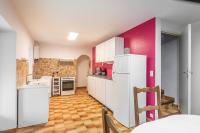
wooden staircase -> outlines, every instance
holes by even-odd
[[[175,102],[175,98],[168,96],[167,97],[164,93],[164,91],[162,88],[161,93],[161,115],[164,116],[162,117],[171,115],[176,114],[180,114],[181,111],[180,110],[179,106],[174,103]]]

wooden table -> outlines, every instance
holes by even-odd
[[[175,115],[171,116],[157,120],[150,122],[142,124],[134,129],[133,130],[131,133],[199,133],[200,131],[200,116],[196,115]]]

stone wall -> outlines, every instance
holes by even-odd
[[[64,61],[59,59],[47,58],[40,58],[34,61],[33,72],[33,77],[34,79],[38,79],[42,77],[40,76],[53,76],[53,74],[56,76],[64,77],[65,76],[76,76],[76,60],[70,61]]]
[[[16,75],[16,83],[17,87],[21,86],[25,84],[26,84],[26,77],[28,73],[28,62],[24,59],[17,59],[16,62],[16,68],[17,66],[16,70],[17,74]]]

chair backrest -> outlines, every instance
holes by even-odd
[[[160,92],[161,94],[160,87],[158,86],[154,87],[140,88],[134,87],[134,98],[135,114],[135,123],[137,127],[140,123],[140,121],[139,114],[145,111],[158,110],[158,118],[160,118],[161,114],[160,107],[161,109],[161,96]],[[147,92],[152,93],[150,92],[157,93],[157,105],[153,106],[150,105],[142,107],[139,107],[138,102],[138,94],[141,93],[149,93]]]
[[[111,129],[113,133],[122,133],[122,132],[118,130],[114,123],[108,114],[108,112],[106,108],[104,108],[102,109],[102,113],[103,127],[103,133],[110,133],[110,129]]]

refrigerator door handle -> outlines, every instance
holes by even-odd
[[[114,62],[112,69],[112,75],[116,74],[115,73],[115,64]]]

